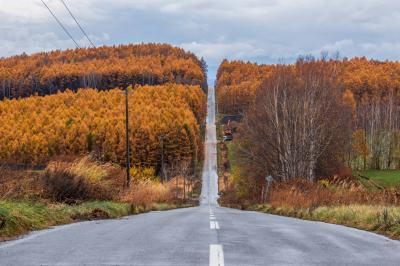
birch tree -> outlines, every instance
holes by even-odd
[[[270,174],[282,180],[286,180],[296,177],[304,177],[314,181],[322,155],[331,154],[334,142],[347,143],[351,138],[349,128],[351,128],[351,107],[345,104],[342,98],[343,89],[337,84],[338,68],[334,62],[316,61],[311,58],[300,59],[295,65],[286,66],[286,65],[277,66],[269,78],[267,78],[256,94],[255,101],[250,110],[246,113],[242,135],[241,156],[249,167],[256,169],[255,173]]]

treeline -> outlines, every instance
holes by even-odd
[[[340,81],[345,90],[346,95],[352,103],[354,111],[352,149],[348,164],[357,169],[391,169],[395,168],[400,169],[400,62],[389,62],[369,61],[364,58],[359,58],[343,62],[343,69],[340,77]]]
[[[207,79],[206,75],[207,67],[204,60],[199,60],[194,54],[166,44],[132,44],[109,47],[105,46],[97,48],[85,48],[70,50],[38,53],[29,56],[25,54],[6,58],[0,60],[0,99],[7,98],[11,99],[36,95],[49,95],[68,89],[75,91],[81,88],[95,88],[100,90],[126,87],[130,85],[155,85],[171,83],[202,86],[205,91],[207,87]]]
[[[76,92],[68,91],[45,97],[35,96],[22,99],[3,100],[0,104],[0,161],[4,163],[15,163],[42,164],[46,163],[53,157],[59,155],[80,155],[91,153],[101,160],[125,164],[125,96],[119,88],[107,91],[100,91],[93,89],[81,89]],[[160,170],[161,164],[161,157],[166,165],[183,160],[195,163],[202,158],[202,140],[200,134],[200,125],[205,120],[206,107],[205,95],[199,86],[171,84],[156,86],[137,86],[131,89],[129,96],[129,110],[131,157],[132,163],[137,166],[150,167]]]
[[[259,65],[247,62],[247,63],[240,61],[230,61],[224,60],[219,67],[217,73],[217,80],[216,87],[218,110],[220,113],[227,114],[233,114],[242,113],[250,105],[253,100],[255,91],[261,84],[262,80],[268,76],[273,66],[267,65]]]
[[[236,61],[232,62],[224,61],[218,70],[217,93],[219,112],[229,114],[244,113],[245,117],[239,136],[240,148],[238,152],[248,171],[259,177],[265,176],[267,169],[277,177],[284,180],[296,177],[306,177],[311,179],[341,173],[347,166],[356,169],[400,169],[400,62],[382,62],[361,58],[338,60],[300,58],[294,65],[258,65]]]

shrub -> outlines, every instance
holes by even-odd
[[[40,171],[36,171],[29,169],[28,170],[22,169],[12,169],[5,167],[0,167],[0,199],[36,199],[41,197],[43,192],[41,181]]]
[[[100,165],[86,157],[85,157],[72,162],[54,161],[49,164],[45,170],[43,177],[43,184],[46,195],[54,200],[64,202],[93,199],[102,200],[111,199],[118,195],[118,186],[114,186],[117,179],[112,181],[108,175],[109,173],[108,169],[113,167],[109,165]]]
[[[174,201],[174,195],[172,191],[170,183],[163,184],[158,181],[150,180],[141,181],[131,185],[131,186],[123,195],[121,200],[124,202],[130,203],[137,206],[143,206],[148,207],[154,203],[168,203]]]
[[[330,181],[326,180],[317,183],[309,181],[305,179],[296,179],[286,182],[279,182],[274,184],[271,189],[268,196],[268,203],[274,206],[285,206],[297,208],[315,208],[319,206],[330,206],[354,204],[371,204],[375,205],[380,204],[398,204],[400,201],[400,191],[393,188],[372,191],[365,188],[360,184],[351,179],[343,179],[335,178]]]
[[[132,166],[130,170],[131,177],[134,183],[138,182],[150,180],[157,180],[157,175],[156,177],[154,168],[150,167],[138,167]]]

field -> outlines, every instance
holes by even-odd
[[[355,174],[359,179],[365,186],[369,187],[373,186],[373,182],[374,183],[379,186],[384,187],[392,187],[396,186],[400,184],[400,170],[365,170],[367,171],[363,171],[355,172]]]

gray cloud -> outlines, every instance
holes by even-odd
[[[382,60],[386,59],[399,60],[400,38],[398,32],[400,25],[400,0],[298,0],[111,0],[66,0],[78,19],[98,45],[107,45],[123,43],[154,42],[172,43],[205,57],[209,64],[212,76],[219,63],[223,58],[248,60],[262,62],[292,61],[301,54],[313,54],[318,55],[321,51],[338,52],[343,56],[365,56]],[[0,56],[7,56],[24,52],[30,53],[45,50],[70,48],[74,45],[61,30],[39,0],[20,0],[16,1],[0,0],[0,15],[2,22],[0,28]],[[45,0],[76,37],[82,46],[88,45],[61,4],[59,0]]]

